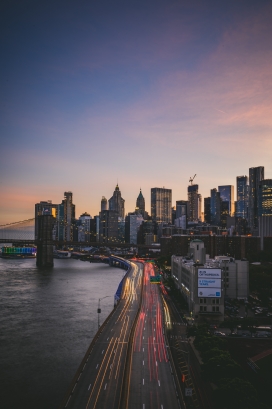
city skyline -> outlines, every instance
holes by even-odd
[[[164,187],[172,190],[172,206],[178,200],[187,200],[188,179],[197,173],[194,183],[198,184],[202,200],[210,195],[210,190],[222,185],[233,185],[236,199],[236,176],[249,175],[249,167],[265,166],[265,179],[272,178],[271,139],[272,118],[271,27],[272,7],[269,1],[231,1],[223,5],[213,0],[188,2],[180,1],[115,2],[114,6],[107,0],[92,5],[80,0],[77,4],[48,1],[43,4],[28,0],[22,2],[12,1],[2,6],[0,27],[2,37],[1,52],[3,63],[0,68],[1,106],[1,125],[0,179],[1,185],[0,225],[33,217],[34,204],[49,199],[54,203],[60,203],[64,191],[72,191],[76,208],[76,218],[86,211],[93,216],[99,213],[102,195],[109,199],[117,182],[125,200],[125,213],[133,211],[141,187],[147,210],[150,214],[150,188]]]

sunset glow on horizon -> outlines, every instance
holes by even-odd
[[[77,217],[85,211],[94,216],[99,213],[101,197],[110,198],[118,182],[125,204],[125,213],[134,211],[140,187],[145,198],[146,209],[150,214],[150,190],[154,187],[172,188],[173,207],[176,200],[187,200],[187,189],[189,178],[194,176],[202,198],[209,196],[211,189],[220,185],[236,185],[236,176],[247,175],[250,167],[265,166],[265,178],[272,178],[272,24],[272,4],[268,1],[241,0],[225,2],[196,0],[189,3],[182,0],[110,1],[90,2],[53,1],[43,2],[11,0],[1,7],[1,123],[0,179],[1,184],[0,225],[34,217],[34,203],[50,199],[54,203],[61,203],[64,191],[72,191]]]

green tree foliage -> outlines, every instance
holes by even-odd
[[[236,377],[231,379],[222,378],[219,383],[219,387],[214,393],[215,400],[218,408],[223,409],[259,409],[257,396],[257,392],[251,383],[240,378]]]
[[[208,359],[214,358],[218,356],[222,356],[223,355],[230,359],[231,359],[231,356],[229,352],[227,351],[223,351],[220,349],[216,347],[216,348],[209,349],[206,351],[202,353],[202,358],[204,363],[208,362],[210,360]]]
[[[225,378],[229,378],[240,377],[243,375],[241,367],[231,358],[229,354],[224,352],[221,354],[213,357],[203,364],[202,369],[203,376],[207,379],[213,382],[217,383],[220,379]]]
[[[225,340],[222,339],[218,337],[208,334],[200,336],[198,333],[197,335],[194,343],[196,347],[201,353],[202,354],[211,349],[216,348],[224,350],[226,345]]]

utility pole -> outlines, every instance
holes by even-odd
[[[99,298],[98,303],[97,314],[98,312],[98,331],[99,329],[100,325],[99,316],[100,312],[101,314],[100,301],[106,298],[111,297],[109,296],[104,296],[106,297]]]

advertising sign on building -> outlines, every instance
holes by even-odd
[[[221,279],[221,269],[218,269],[210,268],[208,269],[199,269],[198,272],[198,277],[201,278],[214,278]],[[221,284],[220,285],[221,287]]]
[[[216,298],[220,298],[221,296],[221,288],[198,288],[198,297],[203,297],[210,298],[208,297]]]
[[[221,279],[210,279],[204,278],[206,279],[199,278],[198,281],[198,287],[211,288],[209,287],[217,288],[221,288]]]

